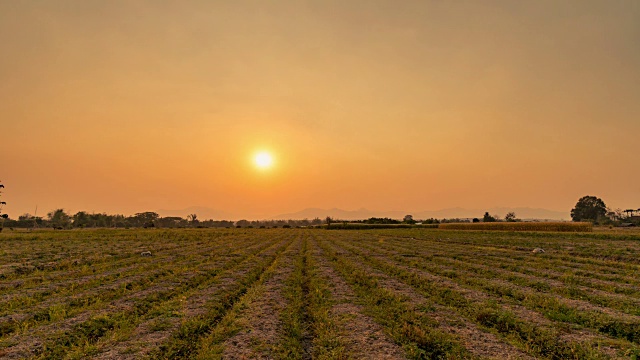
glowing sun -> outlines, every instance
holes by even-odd
[[[271,155],[269,153],[265,152],[261,152],[257,154],[256,153],[255,160],[254,158],[255,163],[258,168],[265,169],[271,167],[273,163],[273,159]]]

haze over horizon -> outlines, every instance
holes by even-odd
[[[157,211],[160,216],[179,216],[185,218],[190,214],[197,214],[199,219],[238,220],[297,220],[318,218],[323,219],[329,216],[337,220],[362,220],[374,217],[383,218],[402,219],[407,215],[411,215],[417,220],[422,220],[434,218],[438,219],[469,218],[481,217],[486,212],[501,219],[509,212],[514,212],[519,219],[562,220],[570,220],[569,211],[555,211],[546,209],[521,207],[517,208],[510,208],[498,207],[478,209],[467,209],[458,207],[434,210],[419,210],[411,211],[398,209],[394,210],[380,210],[360,208],[355,210],[334,208],[325,209],[317,208],[306,208],[291,213],[271,214],[267,216],[262,216],[254,214],[235,214],[211,208],[195,206],[183,209],[161,209]]]
[[[559,1],[296,1],[20,1],[0,0],[0,138],[4,155],[0,170],[6,211],[13,219],[38,207],[38,216],[56,208],[125,214],[197,206],[259,216],[292,213],[306,208],[420,211],[460,207],[474,209],[530,207],[568,212],[582,195],[597,195],[613,208],[640,208],[640,168],[637,164],[640,111],[640,1]]]

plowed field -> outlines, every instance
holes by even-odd
[[[200,229],[156,230],[99,230],[7,232],[0,233],[0,359],[63,359],[84,358],[107,359],[254,359],[537,359],[632,359],[640,353],[640,236],[631,234],[482,232],[429,229],[345,230],[303,229]],[[544,253],[532,253],[535,248],[544,248]]]

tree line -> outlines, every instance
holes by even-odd
[[[16,219],[12,219],[2,212],[2,207],[5,203],[0,200],[0,232],[3,227],[18,228],[48,228],[61,229],[84,228],[227,228],[235,227],[248,228],[297,227],[319,226],[324,223],[339,222],[348,222],[327,217],[324,221],[318,218],[297,220],[240,220],[236,221],[224,220],[199,220],[197,214],[189,214],[186,218],[178,217],[161,217],[157,212],[141,212],[130,216],[101,213],[89,213],[85,211],[80,211],[74,214],[69,214],[63,209],[57,209],[48,213],[46,217],[40,217],[29,214],[23,214]],[[585,196],[580,198],[571,212],[572,221],[589,221],[595,224],[608,225],[640,224],[640,209],[612,209],[606,206],[603,200],[594,196]],[[403,220],[373,217],[365,220],[349,221],[370,224],[397,224],[404,223],[409,224],[422,223],[427,224],[457,222],[493,222],[500,221],[513,222],[520,221],[513,212],[507,213],[504,219],[486,212],[482,218],[464,219],[436,219],[414,220],[412,215],[406,215]],[[5,187],[0,182],[0,189]]]
[[[307,219],[297,220],[256,220],[250,221],[245,219],[236,221],[207,219],[201,221],[196,214],[189,214],[186,218],[173,216],[161,217],[157,212],[141,212],[130,216],[101,213],[89,213],[85,211],[80,211],[74,214],[69,214],[63,209],[57,209],[50,212],[44,217],[40,217],[29,214],[24,214],[15,219],[5,218],[4,227],[19,228],[48,228],[61,229],[84,228],[211,228],[222,228],[239,227],[248,228],[299,227],[319,225],[323,223],[322,219],[316,218],[311,220]]]

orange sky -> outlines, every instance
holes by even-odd
[[[7,211],[14,218],[39,206],[39,215],[54,208],[130,214],[138,211],[205,206],[244,216],[270,216],[309,207],[416,211],[455,207],[530,206],[568,212],[581,195],[599,195],[610,207],[640,208],[640,169],[638,165],[640,121],[640,1],[342,1],[83,1],[0,1],[0,138],[3,156],[0,171]],[[277,164],[268,171],[257,171],[250,159],[257,150],[271,150]]]

